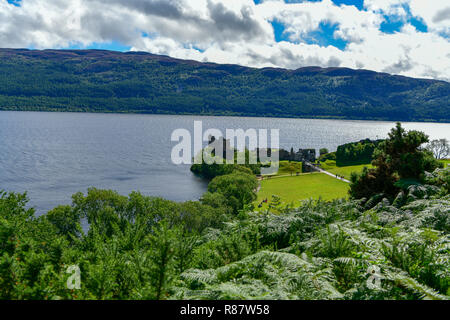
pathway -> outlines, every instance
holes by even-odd
[[[344,178],[340,177],[337,175],[322,169],[319,167],[317,167],[308,162],[305,162],[305,164],[311,167],[312,167],[319,172],[326,174],[334,178],[342,181],[347,183],[351,183],[350,181]]]
[[[351,183],[350,181],[337,175],[327,171],[315,166],[308,162],[305,162],[305,164],[313,168],[317,172],[326,174],[334,178],[347,183]],[[282,175],[278,175],[258,177],[258,181],[286,177],[299,176],[309,174],[311,173],[302,173],[298,175],[288,175],[290,174]],[[257,191],[258,193],[261,188],[261,184],[260,183],[258,189],[257,187]]]

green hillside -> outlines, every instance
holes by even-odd
[[[172,114],[234,115],[257,116],[396,120],[437,121],[450,122],[450,84],[443,81],[416,79],[365,70],[355,70],[344,68],[331,68],[307,67],[294,70],[268,68],[258,69],[232,65],[224,65],[181,60],[139,52],[124,53],[98,50],[24,50],[0,49],[0,110],[28,110],[151,113]]]

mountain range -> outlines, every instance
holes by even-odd
[[[0,49],[0,110],[68,111],[83,112],[111,112],[247,116],[354,119],[401,121],[427,121],[450,122],[450,82],[427,79],[419,79],[367,70],[357,70],[346,68],[324,68],[312,66],[292,70],[277,68],[251,68],[238,65],[218,64],[176,59],[170,57],[141,52],[120,52],[100,50],[50,50]]]

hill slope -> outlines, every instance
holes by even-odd
[[[364,70],[354,70],[346,68],[331,68],[309,67],[292,70],[269,68],[258,69],[232,65],[224,65],[182,60],[140,52],[123,53],[99,50],[46,50],[42,51],[9,49],[0,49],[0,110],[31,110],[150,113],[295,117],[323,117],[328,118],[433,121],[450,122],[450,83],[433,80],[417,79]]]

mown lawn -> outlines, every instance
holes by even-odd
[[[310,199],[318,199],[329,200],[347,197],[348,195],[349,184],[331,177],[325,174],[319,173],[314,173],[297,176],[266,179],[261,182],[261,187],[255,205],[257,209],[267,209],[268,204],[263,204],[263,208],[258,208],[258,206],[266,197],[270,203],[273,194],[280,197],[283,204],[293,203],[295,205],[299,205],[301,200]]]
[[[273,177],[276,176],[295,175],[302,173],[302,162],[286,161],[285,162],[284,160],[279,162],[279,166],[278,171],[279,172],[272,174],[269,175]]]
[[[328,161],[325,163],[321,163],[321,168],[331,173],[340,175],[346,177],[344,178],[350,180],[351,174],[352,172],[356,172],[358,173],[362,172],[362,171],[364,167],[373,168],[372,164],[367,164],[351,166],[337,167],[334,162]]]

